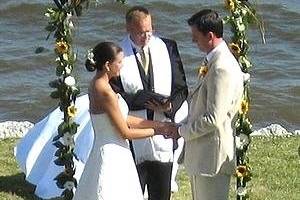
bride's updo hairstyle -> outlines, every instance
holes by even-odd
[[[110,62],[114,61],[118,53],[122,52],[122,48],[112,42],[102,42],[98,44],[93,49],[89,51],[87,57],[88,57],[85,63],[86,68],[88,71],[103,70],[103,68],[105,64],[108,60]]]

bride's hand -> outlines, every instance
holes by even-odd
[[[170,122],[162,122],[161,126],[160,126],[156,129],[155,130],[155,134],[160,134],[164,136],[166,138],[170,138],[177,139],[181,136],[178,134],[178,130],[179,124],[174,123]]]

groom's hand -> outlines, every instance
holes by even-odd
[[[174,123],[169,123],[171,124],[167,126],[165,132],[164,137],[168,139],[169,138],[176,139],[180,138],[180,136],[178,132],[178,129],[179,125]]]

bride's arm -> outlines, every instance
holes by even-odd
[[[153,128],[129,128],[127,123],[123,116],[119,107],[118,100],[114,93],[112,91],[110,92],[106,92],[100,102],[101,102],[101,106],[108,115],[110,118],[112,123],[116,129],[121,135],[123,138],[132,139],[136,139],[148,137],[152,136],[156,133],[155,132]]]
[[[133,116],[128,116],[127,120],[127,124],[132,128],[152,128],[155,130],[155,134],[162,134],[166,136],[167,137],[177,138],[178,137],[177,134],[178,125],[172,122],[162,122],[158,121],[148,120],[141,118]]]
[[[151,128],[158,129],[163,128],[166,124],[162,122],[150,120],[142,119],[144,118],[137,117],[130,115],[128,115],[127,122],[128,126],[134,128]]]

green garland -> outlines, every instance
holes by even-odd
[[[90,0],[53,0],[56,5],[48,8],[45,14],[49,19],[46,29],[49,33],[47,40],[52,33],[55,39],[56,69],[57,78],[49,83],[50,87],[55,90],[49,95],[55,99],[59,99],[59,105],[60,109],[64,114],[63,122],[58,127],[58,134],[53,140],[53,144],[57,147],[55,165],[64,166],[65,170],[55,178],[56,183],[59,188],[63,189],[62,197],[67,200],[73,199],[73,190],[77,185],[77,180],[73,177],[75,173],[74,158],[77,159],[74,150],[75,145],[74,136],[77,132],[78,124],[73,121],[77,110],[75,106],[76,97],[80,94],[80,90],[73,75],[72,75],[76,60],[76,55],[73,50],[73,38],[74,25],[73,21],[75,16],[79,17],[82,14],[83,6],[89,7]],[[257,16],[255,10],[249,2],[245,0],[225,0],[225,6],[230,10],[231,15],[224,18],[224,22],[231,24],[233,35],[230,47],[238,60],[244,72],[248,72],[252,65],[247,56],[249,48],[246,36],[246,32],[248,25],[254,22],[259,25],[263,37],[263,27],[261,22]],[[251,175],[246,152],[250,143],[251,125],[248,115],[249,97],[249,82],[245,84],[244,98],[238,118],[236,126],[237,144],[237,184],[237,199],[245,199],[249,196],[246,191],[246,183],[251,179]],[[127,0],[116,0],[118,2],[123,3]],[[94,0],[95,4],[99,1]]]
[[[75,142],[74,141],[74,136],[77,132],[78,124],[73,121],[77,110],[75,106],[76,97],[79,95],[80,91],[75,79],[72,75],[76,60],[76,55],[73,50],[73,40],[72,40],[74,28],[74,22],[73,24],[74,15],[78,17],[82,14],[83,6],[89,7],[90,0],[54,0],[55,6],[49,7],[45,14],[49,19],[46,29],[49,33],[47,40],[52,32],[55,38],[56,70],[56,74],[57,78],[49,83],[50,87],[55,89],[50,95],[54,99],[59,99],[59,108],[64,114],[63,122],[58,127],[58,135],[53,140],[53,144],[58,148],[54,155],[58,158],[54,161],[56,165],[64,166],[65,170],[58,175],[55,179],[57,185],[61,190],[63,188],[62,197],[67,200],[71,200],[73,197],[73,191],[74,187],[77,187],[77,182],[74,177],[75,171],[74,158],[77,159],[74,153]],[[116,0],[124,4],[125,0]]]
[[[231,25],[233,35],[231,39],[231,43],[229,47],[239,63],[243,72],[248,73],[252,65],[248,57],[249,45],[247,36],[246,32],[248,29],[250,24],[258,24],[262,38],[263,43],[265,43],[263,25],[252,4],[245,0],[225,0],[225,7],[230,11],[230,15],[224,18],[224,23]],[[251,180],[252,175],[250,166],[249,165],[249,160],[247,156],[247,151],[251,141],[250,135],[252,132],[251,125],[248,114],[250,101],[249,92],[250,85],[248,80],[245,84],[243,98],[238,116],[236,123],[236,153],[237,157],[236,160],[237,166],[235,175],[237,179],[236,187],[237,191],[237,200],[244,200],[250,197],[246,188],[247,182]]]

